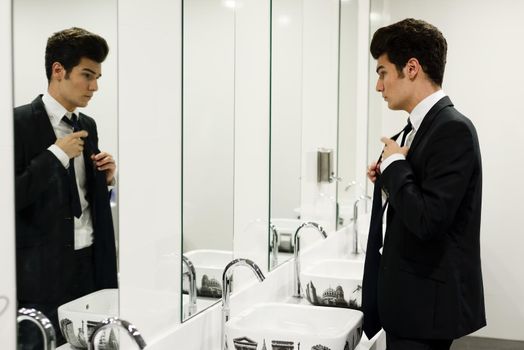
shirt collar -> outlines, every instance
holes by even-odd
[[[70,119],[73,113],[79,116],[78,109],[75,109],[72,113],[67,111],[65,107],[64,107],[54,98],[47,92],[43,95],[42,99],[46,111],[50,119],[52,125],[55,127],[59,124],[65,114]]]
[[[414,130],[417,131],[420,127],[424,118],[431,108],[441,99],[447,95],[440,89],[427,97],[417,104],[411,113],[409,118]]]

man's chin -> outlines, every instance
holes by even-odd
[[[388,101],[388,108],[391,110],[395,110],[393,111],[400,110],[400,108],[396,105],[393,104]]]

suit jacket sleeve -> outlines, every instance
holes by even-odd
[[[41,149],[36,154],[33,145],[35,141],[31,139],[36,136],[30,129],[33,126],[24,124],[19,119],[15,118],[15,165],[16,211],[21,210],[35,203],[39,198],[49,187],[49,183],[57,176],[60,171],[65,171],[65,169],[58,159],[51,152],[46,149]]]
[[[476,164],[474,135],[466,123],[457,120],[453,120],[439,126],[428,143],[427,149],[423,156],[423,165],[417,173],[417,177],[413,168],[408,160],[395,161],[382,173],[383,187],[389,195],[389,201],[407,228],[421,240],[429,240],[440,237],[445,234],[455,218],[458,208],[467,190],[469,180]]]

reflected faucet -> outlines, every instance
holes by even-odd
[[[357,185],[357,182],[356,181],[353,181],[349,182],[347,186],[344,189],[345,192],[349,191],[353,186]]]
[[[353,209],[353,230],[354,234],[353,241],[353,247],[352,252],[355,254],[359,254],[358,243],[358,208],[359,204],[362,200],[367,201],[371,201],[372,199],[370,196],[366,195],[362,195],[355,201]]]
[[[273,268],[278,265],[278,253],[280,241],[279,240],[279,235],[277,230],[274,224],[270,224],[271,237],[272,241],[271,248],[272,257],[271,264],[270,264],[272,269]]]
[[[56,334],[53,326],[50,320],[41,312],[31,308],[22,308],[18,310],[17,319],[17,323],[19,323],[26,320],[35,323],[41,331],[44,339],[44,350],[54,350],[56,347]]]
[[[113,317],[102,320],[96,327],[91,334],[89,338],[88,345],[88,350],[95,350],[95,341],[98,333],[107,328],[115,327],[119,327],[125,329],[132,338],[137,345],[138,345],[139,349],[143,349],[147,346],[145,342],[138,330],[134,325],[124,320],[114,317]]]
[[[303,297],[301,289],[300,272],[300,258],[299,254],[300,248],[300,240],[299,233],[302,228],[308,227],[314,228],[321,234],[323,238],[327,238],[327,235],[324,229],[318,224],[314,222],[305,222],[298,227],[294,235],[294,286],[295,290],[294,293],[294,297],[301,298]]]
[[[238,266],[244,266],[250,268],[261,283],[265,278],[262,272],[258,266],[252,261],[248,259],[239,258],[231,261],[225,268],[223,273],[222,282],[222,327],[221,329],[222,333],[221,337],[222,345],[222,350],[227,349],[225,334],[225,323],[229,320],[230,314],[230,309],[229,305],[230,301],[230,296],[232,284],[232,278],[233,270]]]
[[[187,276],[189,280],[189,297],[188,316],[194,315],[197,311],[197,295],[196,278],[196,274],[195,269],[193,264],[186,256],[182,255],[182,261],[188,271],[183,273],[183,276]]]

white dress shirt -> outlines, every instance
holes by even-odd
[[[75,173],[82,212],[80,218],[74,217],[74,233],[75,251],[92,245],[93,241],[93,228],[91,214],[88,201],[86,199],[87,192],[86,183],[86,173],[83,155],[80,155],[74,158]],[[62,138],[73,132],[72,127],[62,120],[62,116],[66,116],[71,119],[74,113],[79,119],[80,117],[77,108],[74,112],[69,112],[47,92],[41,97],[48,115],[54,131],[57,138]],[[54,143],[47,149],[57,157],[65,168],[69,169],[69,158],[63,150]]]
[[[420,127],[424,118],[431,108],[441,99],[446,95],[442,90],[438,90],[424,99],[415,106],[410,115],[409,118],[413,128],[406,138],[406,146],[410,147],[411,142],[414,138],[417,131]],[[405,160],[405,156],[399,153],[395,153],[385,159],[381,162],[380,167],[382,173],[389,165],[395,161],[400,160]]]

